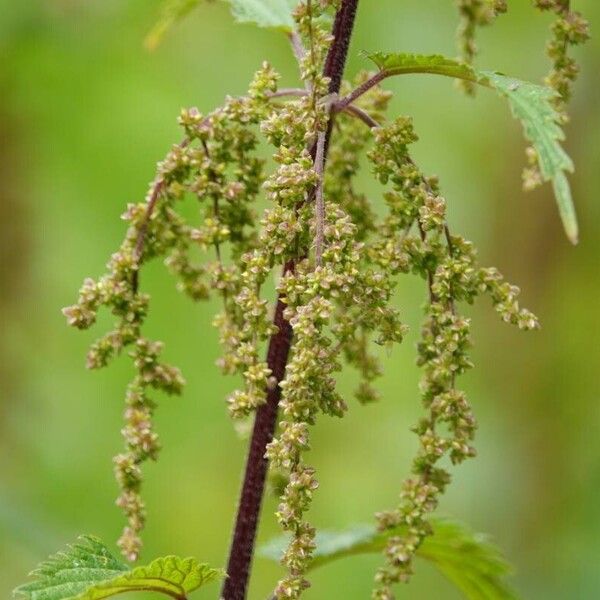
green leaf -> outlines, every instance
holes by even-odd
[[[460,589],[469,600],[515,600],[517,597],[503,579],[512,573],[512,569],[497,547],[493,545],[485,535],[471,532],[463,525],[449,520],[440,520],[432,523],[435,534],[425,540],[417,554],[430,561],[450,580]]]
[[[293,11],[299,0],[225,0],[230,6],[231,12],[237,22],[254,24],[260,27],[273,28],[289,32],[293,30],[295,23],[292,16]],[[154,50],[162,41],[166,33],[177,23],[185,17],[200,4],[202,0],[163,0],[161,15],[146,37],[144,43],[147,49]]]
[[[477,76],[474,70],[470,65],[453,60],[440,55],[426,55],[403,53],[386,53],[379,52],[375,53],[369,53],[365,55],[375,63],[380,70],[390,75],[414,73],[429,73],[464,79],[476,82]]]
[[[295,25],[292,15],[293,10],[298,5],[298,0],[226,0],[230,3],[232,13],[234,17],[238,22],[245,23],[251,23],[261,27],[281,29],[287,32],[292,31]]]
[[[502,556],[499,550],[482,535],[473,533],[463,525],[446,519],[431,519],[434,534],[426,539],[417,551],[417,556],[430,561],[471,600],[513,600],[517,598],[503,580],[511,571],[510,566]],[[341,532],[318,532],[316,538],[316,547],[310,567],[312,569],[347,556],[371,553],[380,553],[385,547],[389,538],[402,532],[397,530],[386,532],[379,532],[374,526],[360,525]],[[280,559],[290,539],[286,536],[280,536],[258,550],[261,555],[276,561]]]
[[[200,4],[201,0],[164,0],[161,9],[161,15],[155,24],[146,36],[144,43],[145,47],[150,50],[154,50],[162,41],[166,33],[178,22],[184,18],[195,8]]]
[[[552,89],[491,72],[483,72],[482,74],[500,94],[508,99],[513,116],[521,121],[526,138],[531,142],[537,153],[540,171],[544,180],[552,183],[560,214],[568,238],[576,245],[578,239],[578,225],[569,184],[564,172],[574,170],[573,163],[560,144],[565,136],[558,122],[558,114],[551,102],[556,95]]]
[[[93,536],[82,536],[79,541],[67,550],[51,557],[30,574],[36,579],[19,587],[14,592],[16,597],[31,600],[99,600],[130,591],[151,591],[164,594],[179,600],[185,600],[188,593],[217,578],[223,576],[223,572],[191,558],[182,559],[175,556],[157,558],[148,565],[132,568],[114,557],[103,543]]]
[[[469,65],[438,55],[398,54],[373,53],[366,55],[379,67],[382,77],[411,73],[429,73],[467,80],[495,90],[508,100],[513,116],[521,122],[525,136],[536,150],[541,174],[544,180],[552,183],[564,229],[571,242],[578,243],[578,227],[569,184],[565,172],[573,172],[573,163],[560,144],[564,139],[564,134],[559,124],[559,116],[551,101],[556,98],[556,92],[552,89],[489,71],[478,71]]]

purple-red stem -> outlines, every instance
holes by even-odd
[[[354,90],[348,95],[341,99],[334,105],[337,110],[343,110],[350,105],[356,100],[389,76],[388,72],[381,70]]]
[[[267,362],[277,384],[268,390],[266,403],[257,409],[247,460],[230,551],[226,577],[221,594],[221,600],[245,600],[253,555],[256,535],[268,467],[268,462],[265,456],[266,448],[273,438],[281,393],[279,383],[283,380],[292,340],[291,326],[283,316],[285,305],[280,295],[277,301],[274,318],[277,332],[270,338],[267,355]],[[332,31],[334,39],[327,56],[323,74],[330,79],[329,93],[339,93],[357,9],[358,0],[343,0],[341,7],[336,14]],[[324,153],[326,157],[332,128],[331,119],[326,134]],[[284,273],[295,269],[295,260],[289,260],[284,267]],[[312,149],[313,160],[316,152],[316,144]]]

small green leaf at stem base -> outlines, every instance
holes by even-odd
[[[168,556],[155,559],[149,565],[131,568],[113,556],[106,546],[98,539],[92,536],[82,536],[79,541],[65,551],[51,557],[30,574],[36,579],[17,588],[14,592],[15,597],[30,600],[99,600],[127,592],[142,591],[152,591],[179,600],[185,600],[188,593],[224,575],[222,570],[212,568],[192,558],[183,559],[175,556]]]
[[[294,21],[292,15],[293,10],[298,4],[297,0],[226,0],[231,6],[231,10],[234,17],[239,23],[249,23],[254,24],[260,27],[280,29],[287,32],[293,31],[294,25]]]

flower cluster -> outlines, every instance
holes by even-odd
[[[91,345],[87,358],[87,367],[93,369],[104,367],[125,348],[131,348],[130,353],[136,373],[126,395],[125,426],[122,431],[126,446],[126,452],[115,457],[115,474],[121,490],[117,503],[125,511],[128,522],[119,543],[124,555],[131,561],[138,557],[141,546],[139,535],[145,520],[145,509],[139,493],[142,479],[140,464],[148,459],[155,459],[159,449],[157,437],[152,428],[152,413],[155,405],[146,393],[151,388],[174,394],[180,393],[184,381],[178,369],[158,361],[162,345],[144,338],[141,331],[148,307],[149,296],[138,292],[138,271],[141,261],[137,251],[140,232],[144,231],[148,239],[145,256],[162,255],[174,246],[183,226],[182,222],[173,209],[174,197],[165,195],[165,199],[156,209],[157,218],[148,220],[145,205],[130,205],[123,216],[130,224],[120,249],[111,258],[107,266],[108,272],[97,281],[86,279],[80,291],[77,303],[62,310],[69,324],[80,329],[86,329],[93,325],[100,307],[105,306],[118,318],[114,328]],[[171,183],[169,166],[177,164],[175,157],[180,152],[177,146],[162,165],[159,177],[162,184],[153,183],[148,201],[155,197],[157,185],[168,187]]]
[[[282,496],[277,515],[282,527],[293,534],[293,540],[283,560],[290,573],[277,587],[278,598],[297,597],[307,583],[303,577],[314,546],[314,529],[302,519],[317,485],[314,469],[304,463],[303,455],[309,448],[308,428],[320,413],[341,417],[347,409],[346,404],[336,390],[335,372],[341,368],[340,354],[345,347],[349,353],[355,343],[356,327],[366,335],[375,331],[381,344],[400,342],[405,331],[395,311],[389,304],[394,284],[384,271],[366,268],[361,264],[364,247],[357,239],[357,229],[346,212],[334,202],[327,202],[324,250],[320,267],[311,257],[299,262],[294,272],[287,273],[280,281],[279,290],[287,305],[285,315],[292,327],[294,338],[285,378],[281,383],[282,393],[281,407],[283,414],[279,435],[269,446],[267,455],[274,467],[289,471],[289,481]]]
[[[460,18],[457,34],[460,60],[468,64],[471,64],[478,52],[476,41],[477,28],[491,24],[498,14],[506,12],[507,8],[507,0],[456,0]],[[473,83],[465,81],[460,81],[459,84],[467,93],[474,94],[475,87]]]
[[[544,82],[557,93],[554,99],[554,105],[558,113],[558,120],[564,124],[568,122],[569,118],[566,109],[572,93],[572,86],[579,73],[579,67],[576,62],[569,54],[571,47],[582,44],[589,39],[589,24],[580,13],[571,9],[568,0],[535,0],[535,6],[542,11],[550,11],[556,14],[556,19],[551,26],[552,36],[547,45],[547,54],[552,62],[551,69]],[[534,189],[542,184],[542,178],[538,164],[538,158],[535,149],[530,146],[526,150],[528,166],[523,171],[524,188],[528,190]]]
[[[325,194],[329,202],[337,205],[345,211],[355,226],[354,239],[363,243],[377,231],[376,215],[372,208],[372,201],[363,193],[355,189],[354,179],[359,170],[361,155],[372,139],[372,132],[366,127],[357,127],[356,119],[350,115],[342,113],[336,116],[336,133],[330,145],[324,184]],[[333,326],[345,362],[358,370],[361,380],[355,392],[356,398],[364,404],[377,400],[379,394],[373,385],[374,380],[381,375],[381,366],[371,351],[372,337],[366,323],[361,325],[362,305],[352,302],[347,305],[338,305],[333,315],[334,322]],[[357,106],[376,120],[383,120],[391,94],[376,87],[360,98]],[[361,84],[369,78],[369,72],[363,72],[358,74],[352,84],[345,82],[342,88],[342,96]],[[368,246],[360,250],[362,261],[360,268],[371,263],[368,256]],[[384,270],[391,266],[384,262],[376,266]]]
[[[589,39],[589,24],[579,12],[570,9],[570,3],[566,0],[535,0],[535,6],[541,10],[554,12],[557,16],[551,27],[552,37],[547,46],[547,53],[552,62],[552,68],[546,79],[546,84],[557,92],[556,105],[565,123],[568,119],[565,109],[572,92],[572,85],[579,72],[579,68],[574,59],[569,56],[569,51],[572,46],[580,45]]]
[[[117,318],[115,328],[92,344],[87,357],[87,367],[92,368],[104,367],[125,348],[129,348],[136,374],[127,390],[124,435],[126,451],[115,458],[115,474],[122,492],[116,502],[124,511],[128,521],[118,545],[129,560],[137,559],[141,546],[140,534],[145,520],[145,507],[140,495],[142,479],[141,463],[149,459],[156,459],[159,449],[158,438],[152,427],[152,415],[155,405],[147,395],[151,388],[171,394],[180,394],[184,380],[176,368],[160,362],[161,343],[148,340],[141,333],[150,298],[139,291],[139,272],[144,263],[160,256],[178,279],[178,288],[195,300],[207,299],[211,289],[222,296],[230,313],[253,312],[252,299],[236,304],[235,292],[240,288],[239,272],[224,265],[221,248],[227,242],[233,259],[249,251],[257,242],[255,219],[251,206],[261,188],[263,162],[252,155],[257,143],[256,127],[269,111],[269,96],[276,88],[277,76],[266,63],[252,81],[248,95],[242,98],[228,98],[223,106],[204,118],[197,109],[183,110],[179,120],[186,134],[184,142],[174,146],[159,166],[144,203],[129,205],[123,217],[129,224],[123,243],[107,264],[108,272],[98,280],[85,279],[77,303],[63,310],[69,324],[84,330],[94,324],[98,310],[105,305]],[[201,223],[193,228],[177,211],[177,204],[187,196],[196,197],[203,213]],[[204,251],[215,251],[215,260],[202,265],[193,263],[191,255],[195,246]],[[262,378],[260,366],[252,365],[251,378]],[[248,327],[256,336],[257,327],[251,323]]]
[[[162,343],[147,339],[142,332],[150,298],[140,291],[140,268],[151,259],[161,258],[177,279],[177,287],[196,302],[217,295],[223,307],[214,320],[223,350],[218,364],[224,373],[239,375],[243,384],[226,399],[232,418],[248,418],[280,389],[280,425],[265,454],[282,481],[277,519],[292,539],[282,559],[287,572],[275,589],[276,598],[296,599],[310,585],[305,576],[315,547],[315,528],[305,519],[318,484],[316,471],[304,458],[310,447],[310,429],[320,414],[342,417],[348,406],[336,389],[336,376],[344,362],[359,370],[361,381],[355,395],[362,404],[378,399],[374,383],[382,368],[371,350],[373,344],[387,346],[401,342],[407,331],[391,301],[400,275],[415,273],[426,282],[427,298],[417,360],[423,374],[420,389],[425,414],[413,429],[419,438],[419,450],[395,508],[377,515],[380,529],[393,532],[386,550],[387,565],[377,572],[374,599],[393,599],[392,584],[410,579],[415,551],[431,532],[428,521],[451,477],[441,460],[457,464],[474,455],[475,418],[464,393],[456,387],[457,378],[470,368],[470,320],[458,312],[458,304],[486,295],[504,321],[526,330],[538,327],[536,317],[518,304],[519,289],[505,281],[496,269],[479,267],[473,244],[448,230],[445,203],[435,178],[425,176],[410,158],[409,147],[417,138],[410,119],[400,118],[384,126],[366,127],[383,121],[390,95],[375,86],[342,112],[323,69],[332,39],[323,24],[337,0],[305,0],[296,7],[294,40],[304,87],[283,103],[284,90],[277,91],[278,76],[267,63],[257,72],[245,97],[227,98],[221,107],[204,116],[195,108],[182,111],[179,121],[186,136],[161,162],[145,202],[128,206],[123,218],[130,223],[120,250],[111,257],[104,277],[85,280],[76,304],[63,310],[70,324],[84,330],[94,325],[99,308],[106,307],[117,317],[116,326],[89,348],[87,367],[99,369],[126,348],[136,371],[126,393],[124,452],[115,458],[115,474],[121,490],[117,503],[127,515],[127,525],[119,543],[127,559],[137,559],[146,510],[140,495],[143,462],[157,457],[160,443],[151,423],[155,404],[149,395],[155,390],[178,395],[184,383],[179,370],[160,361]],[[538,7],[559,13],[550,50],[555,66],[549,82],[566,101],[576,69],[566,53],[568,46],[583,41],[588,32],[582,20],[557,0],[537,0]],[[264,287],[275,270],[284,270],[277,283],[278,312],[291,326],[292,342],[283,380],[278,367],[262,359],[266,342],[280,331],[273,323]],[[475,55],[475,29],[507,9],[504,0],[459,0],[461,55],[469,63]],[[388,186],[381,209],[353,185],[363,153],[372,141],[368,156],[378,182]],[[261,134],[274,149],[275,168],[268,177],[257,151]],[[190,197],[199,203],[200,218],[192,224],[182,216],[178,205]],[[364,72],[340,91],[344,95],[370,78]],[[268,206],[258,217],[255,204],[262,192]]]
[[[446,224],[446,201],[440,196],[436,180],[423,176],[410,157],[407,147],[417,139],[409,119],[402,118],[375,132],[376,144],[370,155],[376,176],[384,183],[390,182],[393,189],[386,197],[389,209],[380,239],[371,250],[374,260],[394,263],[398,272],[415,272],[427,281],[429,299],[426,306],[426,316],[418,349],[418,363],[423,369],[421,395],[426,414],[413,429],[421,441],[419,451],[413,462],[411,477],[404,482],[399,506],[393,510],[379,513],[377,519],[381,529],[396,532],[389,540],[386,550],[387,565],[378,571],[373,599],[385,600],[393,599],[392,584],[409,580],[412,570],[412,558],[422,542],[431,532],[427,517],[436,507],[440,496],[451,479],[449,473],[437,464],[446,455],[454,465],[476,454],[472,445],[476,423],[464,393],[455,387],[456,378],[472,366],[468,353],[470,345],[470,321],[457,312],[456,303],[460,301],[472,302],[478,295],[488,294],[504,320],[525,329],[537,328],[537,319],[528,311],[520,307],[516,299],[519,289],[504,282],[497,270],[477,267],[473,245],[461,237],[451,235]],[[411,236],[410,231],[415,225],[419,233]]]
[[[323,75],[323,65],[332,38],[317,22],[327,5],[301,1],[294,14],[300,38],[307,43],[308,50],[300,61],[301,77],[307,89],[306,96],[292,103],[263,122],[261,130],[276,149],[274,158],[279,167],[265,183],[266,195],[274,206],[266,210],[261,235],[261,243],[252,258],[268,267],[277,263],[286,264],[289,259],[294,260],[294,268],[285,270],[278,287],[280,297],[287,305],[285,316],[293,330],[293,345],[284,381],[280,382],[282,393],[281,405],[286,419],[282,424],[280,433],[266,451],[274,469],[280,468],[287,479],[277,517],[283,528],[292,533],[293,539],[283,559],[289,574],[277,584],[276,595],[280,598],[297,598],[308,585],[304,575],[314,547],[314,528],[302,518],[318,485],[314,469],[304,463],[300,455],[308,448],[308,425],[313,422],[319,408],[338,415],[343,414],[344,404],[335,393],[332,373],[337,367],[323,329],[332,309],[330,300],[319,296],[319,284],[313,282],[314,292],[310,298],[306,297],[306,278],[313,276],[313,265],[307,257],[296,264],[301,255],[308,256],[311,244],[310,237],[314,211],[314,195],[321,176],[315,165],[317,139],[326,132],[331,109],[325,100],[330,82]],[[258,272],[247,268],[243,274],[246,291],[256,288],[269,271]]]

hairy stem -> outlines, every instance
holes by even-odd
[[[324,181],[324,162],[325,142],[326,132],[319,132],[317,140],[315,160],[315,170],[319,179],[316,190],[316,199],[315,203],[316,219],[316,262],[317,266],[321,266],[323,250],[324,238],[325,212],[323,189]]]
[[[227,569],[227,577],[224,583],[221,595],[222,600],[245,600],[246,596],[251,563],[254,551],[256,532],[265,485],[268,462],[265,456],[266,448],[274,434],[281,391],[279,383],[283,380],[292,340],[291,326],[283,317],[285,305],[281,296],[276,303],[274,319],[277,331],[270,339],[267,355],[267,362],[277,383],[268,390],[266,403],[257,409],[247,460]],[[333,29],[334,38],[327,57],[324,69],[324,75],[330,78],[330,93],[339,93],[357,9],[358,0],[343,0],[341,7],[336,14]],[[324,159],[325,159],[332,128],[330,123],[324,141]],[[284,272],[291,271],[295,268],[295,261],[291,260],[284,266]],[[313,150],[313,158],[316,154],[316,144]]]
[[[293,53],[297,61],[300,62],[304,59],[306,51],[304,47],[301,39],[297,32],[294,31],[289,34],[289,38]]]

